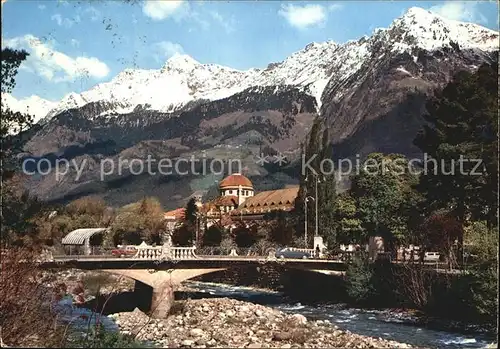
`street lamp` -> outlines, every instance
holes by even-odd
[[[308,245],[307,238],[307,202],[311,200],[315,201],[315,199],[313,197],[309,196],[307,196],[304,201],[304,206],[305,220],[304,224],[305,228],[305,234],[304,239],[305,237],[305,245],[307,249],[307,243]]]
[[[313,176],[315,181],[315,226],[315,235],[317,238],[318,234],[318,183],[322,182],[321,181],[321,180],[316,173],[312,173]],[[305,180],[306,182],[308,181],[308,177],[306,176]]]
[[[200,212],[196,212],[195,214],[196,220],[195,244],[194,245],[198,246],[199,242],[199,234],[200,220],[201,216]]]

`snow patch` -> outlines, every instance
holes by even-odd
[[[318,111],[321,107],[323,92],[330,82],[339,85],[358,72],[365,62],[372,59],[372,54],[376,54],[381,60],[387,52],[409,52],[416,63],[418,59],[414,52],[416,48],[428,50],[433,50],[445,47],[482,50],[487,51],[498,50],[498,32],[474,24],[449,20],[423,9],[412,7],[402,16],[394,21],[388,29],[376,29],[371,37],[363,37],[358,40],[339,44],[331,41],[309,44],[303,49],[292,54],[282,62],[269,64],[268,68],[242,71],[214,64],[202,64],[186,54],[175,54],[159,69],[154,70],[134,69],[126,69],[114,77],[111,81],[99,84],[90,89],[79,94],[71,93],[64,97],[57,105],[52,102],[32,99],[30,107],[40,117],[46,116],[46,120],[68,109],[79,108],[91,102],[98,102],[105,109],[99,116],[130,113],[137,106],[166,113],[174,113],[189,103],[200,99],[213,101],[223,99],[253,87],[258,91],[258,87],[276,86],[275,90],[277,94],[281,86],[290,85],[302,90],[316,99]],[[342,88],[337,88],[332,100],[339,100],[345,93]]]

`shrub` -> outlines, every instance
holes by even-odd
[[[361,257],[362,258],[355,258],[352,264],[348,268],[346,272],[346,290],[349,297],[356,303],[363,303],[368,301],[373,295],[375,291],[372,283],[373,275],[373,271],[367,260]]]
[[[220,245],[221,253],[224,254],[228,254],[230,253],[232,249],[236,249],[237,247],[236,243],[234,242],[232,238],[227,238],[223,240],[222,241]]]
[[[219,246],[222,240],[223,236],[223,228],[222,228],[217,225],[212,225],[207,229],[203,235],[203,245],[206,246]]]
[[[0,249],[1,258],[0,273],[2,277],[0,285],[0,324],[2,340],[6,345],[23,347],[34,346],[49,347],[58,345],[63,337],[61,328],[57,323],[57,314],[49,309],[50,299],[43,285],[42,273],[35,262],[39,255],[35,252],[23,249]]]
[[[174,246],[192,246],[193,237],[194,233],[187,224],[183,224],[183,225],[176,229],[175,230],[172,235],[172,242]]]
[[[136,340],[133,336],[104,330],[101,326],[95,326],[90,329],[88,334],[76,340],[66,342],[67,346],[73,348],[148,348],[146,344]]]
[[[258,236],[257,227],[253,226],[249,228],[243,225],[235,227],[232,232],[235,241],[238,247],[246,248],[251,246],[258,241]]]
[[[497,271],[498,265],[497,255],[499,238],[498,229],[489,229],[484,222],[474,222],[466,231],[466,238],[477,258],[471,268],[472,281],[470,287],[472,298],[472,303],[479,316],[488,322],[496,323],[498,311],[498,275]]]
[[[394,276],[396,283],[395,292],[400,296],[404,303],[406,303],[411,306],[421,309],[427,307],[432,300],[433,296],[435,281],[433,277],[433,271],[429,271],[424,265],[418,264],[402,264],[394,267]]]
[[[263,256],[267,256],[268,252],[274,245],[269,241],[264,239],[261,239],[255,243],[252,247],[253,251],[258,255]]]

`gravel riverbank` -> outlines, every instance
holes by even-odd
[[[189,300],[176,303],[172,310],[172,315],[167,319],[158,320],[152,319],[137,309],[132,312],[110,315],[115,321],[121,332],[136,335],[138,339],[150,341],[161,347],[182,347],[201,348],[214,347],[281,348],[293,348],[306,347],[313,348],[336,347],[369,348],[410,348],[410,345],[382,339],[363,336],[341,330],[327,321],[308,321],[303,315],[297,314],[289,315],[275,309],[251,303],[224,298]]]

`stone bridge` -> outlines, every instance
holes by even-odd
[[[137,247],[137,253],[131,257],[121,258],[106,255],[100,256],[55,256],[45,255],[40,267],[48,269],[59,269],[74,268],[84,270],[102,270],[107,272],[124,276],[134,279],[136,283],[134,292],[141,296],[152,300],[145,307],[151,316],[159,318],[167,316],[174,299],[174,289],[184,281],[201,275],[232,268],[245,266],[282,265],[287,267],[328,274],[339,274],[346,270],[347,265],[342,262],[330,260],[312,259],[277,259],[271,254],[266,257],[235,256],[233,252],[230,256],[196,256],[195,247],[177,247],[165,246],[154,247],[143,244]]]

